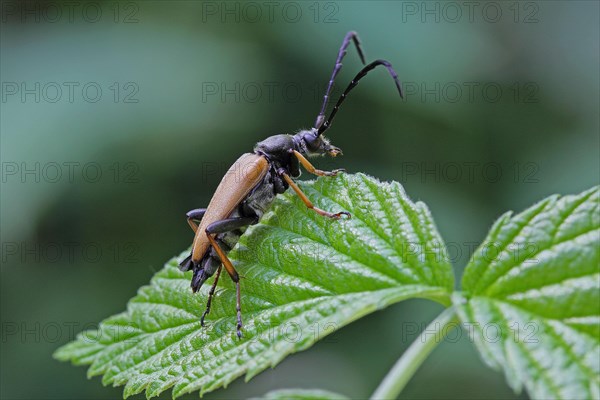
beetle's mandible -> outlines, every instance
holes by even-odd
[[[327,218],[338,219],[343,215],[349,217],[349,213],[342,211],[334,213],[316,208],[292,179],[300,175],[300,163],[310,173],[320,176],[334,176],[343,169],[324,171],[317,169],[308,161],[307,157],[326,155],[335,156],[342,153],[340,149],[330,144],[323,134],[330,126],[339,108],[349,93],[368,72],[379,66],[385,67],[393,79],[401,97],[403,96],[400,82],[390,63],[384,60],[377,60],[365,66],[354,78],[342,94],[326,120],[325,113],[329,98],[335,79],[342,67],[342,60],[350,43],[354,43],[363,65],[366,61],[356,32],[348,32],[345,37],[338,54],[334,68],[325,93],[321,109],[317,117],[313,128],[300,131],[294,135],[282,134],[272,136],[256,144],[253,152],[242,155],[231,167],[217,188],[207,208],[190,210],[187,214],[187,221],[195,233],[191,254],[180,263],[181,271],[193,270],[191,285],[193,292],[197,292],[206,280],[216,273],[214,281],[209,292],[206,308],[201,318],[201,325],[210,311],[211,303],[223,265],[236,286],[237,332],[238,337],[242,336],[242,320],[239,275],[227,255],[237,242],[244,229],[249,225],[256,224],[273,201],[276,195],[285,191],[290,187],[294,190],[308,208]]]

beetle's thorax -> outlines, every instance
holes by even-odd
[[[267,158],[272,163],[280,165],[284,165],[288,164],[291,157],[291,151],[295,146],[293,136],[286,134],[280,134],[271,136],[262,141],[257,143],[254,148],[254,152]]]

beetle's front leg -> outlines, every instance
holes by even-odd
[[[307,208],[311,209],[316,212],[320,215],[330,218],[335,219],[339,219],[343,215],[348,216],[346,217],[351,218],[351,214],[344,211],[336,213],[332,213],[321,209],[316,207],[308,198],[291,178],[284,169],[280,169],[276,172],[282,177],[301,199]]]
[[[318,176],[335,176],[339,173],[346,170],[342,168],[329,171],[324,171],[317,169],[311,164],[309,160],[304,157],[301,153],[296,150],[292,150],[293,153],[298,160],[308,172]]]

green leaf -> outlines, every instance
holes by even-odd
[[[455,296],[454,301],[459,306],[459,314],[473,338],[485,362],[496,369],[503,369],[509,383],[517,393],[524,385],[532,398],[600,399],[600,228],[599,187],[578,195],[561,197],[552,196],[517,215],[505,214],[494,225],[485,241],[474,254],[464,273],[463,282],[464,294]]]
[[[96,338],[99,332],[95,330],[88,330],[90,331],[85,331],[77,335],[77,340],[74,341],[58,349],[54,354],[54,358],[55,358],[61,361],[71,361],[75,365],[88,365],[92,363],[97,353],[106,347],[97,341]]]
[[[239,341],[235,332],[235,293],[233,285],[226,275],[220,280],[207,327],[201,328],[199,322],[212,280],[206,283],[199,294],[193,295],[189,287],[191,273],[181,273],[176,265],[189,251],[170,261],[129,303],[126,312],[103,321],[97,331],[59,349],[55,355],[58,359],[91,364],[88,375],[103,375],[103,384],[125,385],[124,396],[145,392],[148,397],[156,396],[172,387],[174,398],[199,389],[202,394],[226,385],[244,373],[247,380],[269,367],[273,367],[291,353],[306,349],[318,340],[356,319],[401,300],[417,297],[430,299],[449,305],[453,283],[453,274],[444,246],[425,204],[411,202],[398,183],[382,183],[361,174],[339,176],[300,184],[304,191],[318,207],[333,211],[350,211],[353,219],[331,220],[320,216],[310,210],[290,191],[277,198],[272,208],[257,225],[250,227],[230,256],[241,275],[242,305],[244,320],[243,338]]]
[[[281,389],[269,392],[265,395],[263,397],[251,399],[252,400],[348,400],[349,398],[341,394],[319,389]]]

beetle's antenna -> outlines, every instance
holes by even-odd
[[[328,118],[318,129],[318,136],[322,135],[330,126],[339,108],[344,101],[349,92],[355,87],[356,87],[360,80],[368,74],[372,70],[378,66],[381,65],[385,66],[388,71],[393,78],[401,98],[403,98],[403,93],[401,85],[397,75],[388,61],[382,60],[376,60],[363,68],[350,83],[346,89],[341,95]]]
[[[339,51],[327,89],[325,93],[322,106],[320,112],[315,121],[315,129],[319,129],[322,125],[325,119],[325,112],[328,102],[330,93],[333,87],[334,81],[342,67],[342,60],[347,52],[347,48],[352,40],[357,50],[363,65],[365,64],[365,59],[357,33],[353,31],[349,31],[345,36]]]

